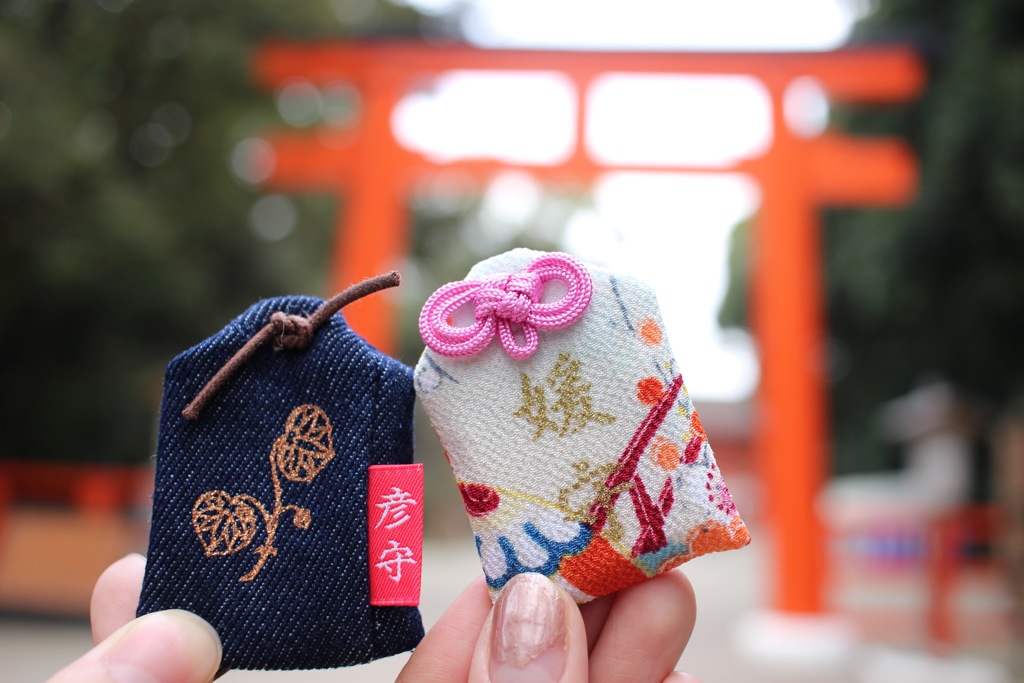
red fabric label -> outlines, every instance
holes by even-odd
[[[367,500],[370,604],[374,606],[418,606],[420,597],[423,525],[423,464],[409,464],[405,465],[375,465],[369,467],[369,480]]]

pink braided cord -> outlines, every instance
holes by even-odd
[[[506,353],[516,360],[526,359],[536,352],[539,342],[538,329],[558,329],[575,323],[590,304],[593,293],[592,279],[585,266],[575,258],[565,253],[552,253],[537,258],[522,272],[499,275],[484,279],[453,282],[442,286],[427,299],[419,318],[419,328],[425,344],[432,350],[444,356],[457,357],[472,355],[485,349],[496,333]],[[545,284],[550,280],[563,280],[568,286],[568,292],[558,300],[548,303],[539,303]],[[452,315],[459,307],[472,303],[476,322],[468,326],[456,327],[449,322]],[[512,325],[520,325],[525,343],[518,345]]]

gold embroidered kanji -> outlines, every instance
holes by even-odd
[[[522,418],[536,428],[534,439],[538,439],[549,429],[561,437],[580,431],[592,421],[602,424],[611,424],[616,418],[612,415],[594,410],[591,394],[591,383],[582,381],[581,372],[581,362],[567,353],[561,353],[545,380],[548,388],[552,390],[557,398],[552,402],[548,402],[544,385],[540,383],[534,385],[526,373],[521,373],[521,387],[523,403],[512,415]],[[549,412],[561,416],[560,422],[549,416]]]

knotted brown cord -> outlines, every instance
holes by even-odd
[[[216,393],[249,359],[265,342],[272,341],[276,349],[301,350],[309,347],[318,328],[347,304],[381,290],[400,285],[400,276],[397,270],[365,280],[350,287],[326,301],[308,317],[287,314],[279,311],[272,314],[269,322],[252,337],[220,368],[181,413],[188,420],[196,420],[203,408]]]

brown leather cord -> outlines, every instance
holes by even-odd
[[[181,413],[188,420],[196,420],[203,408],[217,392],[262,345],[272,340],[276,349],[303,350],[311,344],[316,330],[343,307],[352,302],[381,290],[398,286],[400,282],[400,276],[397,270],[365,280],[348,288],[326,301],[308,317],[286,314],[279,311],[272,314],[269,322],[252,337],[223,365]]]

